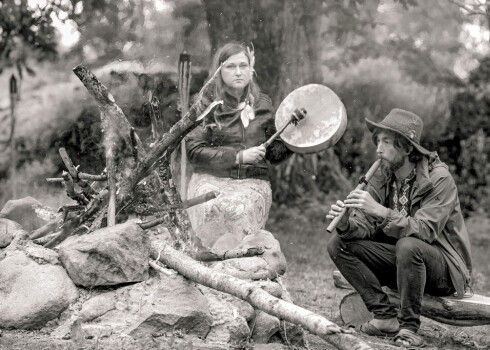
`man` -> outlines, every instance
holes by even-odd
[[[445,164],[441,162],[435,152],[430,152],[419,144],[424,124],[419,116],[405,110],[393,109],[379,124],[366,119],[367,126],[377,147],[377,155],[381,160],[380,167],[364,190],[353,190],[344,202],[338,200],[331,208],[326,219],[335,219],[344,207],[349,209],[337,226],[337,233],[328,244],[329,255],[342,274],[359,293],[366,306],[374,315],[374,319],[362,325],[360,331],[373,336],[394,335],[394,340],[398,345],[416,347],[423,346],[424,340],[417,332],[420,326],[421,299],[424,293],[439,296],[455,295],[462,298],[469,286],[471,269],[470,244],[460,207],[456,185]],[[382,286],[398,290],[400,295],[399,313],[383,291]]]

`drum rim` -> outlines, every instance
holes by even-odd
[[[280,137],[281,139],[290,150],[296,153],[303,153],[301,154],[314,153],[319,152],[327,149],[333,146],[338,142],[345,132],[347,125],[347,115],[346,111],[345,106],[342,101],[334,91],[327,86],[320,84],[308,84],[300,87],[290,92],[286,97],[281,103],[277,109],[275,115],[275,122],[276,128],[278,127],[276,123],[278,119],[278,114],[283,104],[292,94],[296,94],[300,91],[308,89],[312,87],[318,87],[321,89],[325,89],[335,96],[342,107],[342,110],[340,118],[341,119],[336,131],[332,135],[322,142],[318,144],[310,146],[301,146],[295,145],[290,143],[281,136]]]

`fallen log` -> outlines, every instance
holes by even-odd
[[[444,297],[436,297],[428,295],[424,295],[422,301],[421,315],[441,323],[457,326],[465,327],[486,325],[490,325],[490,297],[486,297],[481,295],[474,295],[468,298],[458,299],[452,296]],[[357,327],[366,322],[372,319],[373,315],[368,311],[358,292],[352,292],[343,297],[339,306],[341,318],[344,324]],[[391,302],[396,305],[400,305],[399,293],[390,289],[384,288]]]
[[[422,303],[421,314],[436,321],[450,325],[461,326],[473,326],[490,325],[490,297],[475,294],[459,299],[452,296],[442,297],[432,296],[427,294],[423,296]],[[383,288],[388,295],[391,302],[397,305],[400,305],[400,298],[398,293],[388,288]]]
[[[303,308],[272,296],[262,289],[251,283],[208,268],[184,254],[166,245],[159,253],[155,248],[151,253],[152,258],[157,259],[168,267],[175,270],[188,279],[219,291],[227,293],[246,301],[254,307],[269,314],[292,323],[300,325],[312,333],[317,335],[334,346],[339,349],[352,350],[364,350],[371,349],[368,344],[343,330],[339,326],[323,317]]]

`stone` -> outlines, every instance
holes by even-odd
[[[21,199],[13,200],[9,200],[2,209],[0,213],[0,218],[5,218],[16,222],[20,224],[25,230],[29,232],[34,230],[40,227],[45,225],[47,221],[39,217],[36,212],[36,208],[42,207],[42,204],[33,197],[26,197]]]
[[[19,233],[24,234],[26,233],[23,228],[20,224],[14,221],[4,218],[0,218],[0,248],[4,248],[8,246]]]
[[[37,329],[42,328],[47,322],[56,318],[73,302],[80,296],[75,286],[63,268],[59,265],[54,265],[49,263],[39,264],[28,257],[24,251],[13,251],[0,262],[0,328]]]
[[[275,334],[279,332],[280,328],[280,320],[276,317],[268,314],[262,311],[258,310],[256,313],[252,335],[252,339],[253,339],[255,343],[268,343],[271,337]]]
[[[107,326],[103,326],[95,324],[86,324],[82,325],[82,331],[84,338],[89,339],[94,339],[92,338],[99,339],[106,338],[110,337],[113,333],[113,331],[111,327]]]
[[[211,328],[205,339],[213,343],[238,343],[246,339],[251,332],[246,319],[251,320],[255,313],[252,307],[247,303],[237,303],[238,298],[229,295],[204,286],[199,286],[199,288],[208,301],[209,305],[209,309],[212,317],[212,323]]]
[[[23,250],[28,257],[39,264],[47,264],[58,265],[60,264],[59,257],[58,253],[52,250],[35,244],[27,240],[25,246]]]
[[[120,288],[115,291],[115,309],[109,311],[102,316],[94,320],[93,323],[102,327],[110,326],[114,333],[127,334],[134,338],[143,338],[147,336],[158,336],[164,333],[177,331],[186,334],[192,334],[202,338],[208,334],[211,324],[211,317],[207,301],[194,283],[179,275],[166,276],[158,275],[144,282]]]
[[[106,313],[116,308],[116,292],[108,292],[106,293],[100,294],[89,299],[83,303],[79,315],[80,319],[84,322],[90,321],[105,314]]]
[[[286,269],[286,259],[281,251],[279,242],[275,239],[271,233],[265,230],[257,230],[253,233],[244,237],[241,243],[237,248],[242,248],[263,247],[265,250],[264,255],[252,257],[245,257],[220,261],[213,264],[212,268],[218,271],[226,273],[238,278],[255,280],[264,279],[275,279],[285,273]]]
[[[97,230],[88,234],[70,237],[61,244],[59,250],[60,260],[75,284],[86,287],[109,286],[132,282],[139,282],[148,279],[149,242],[146,235],[139,225],[132,221]]]

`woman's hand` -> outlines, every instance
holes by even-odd
[[[238,158],[239,163],[254,164],[256,164],[262,161],[265,156],[266,152],[266,148],[265,147],[261,145],[261,146],[254,147],[241,151],[242,153],[242,157],[241,162]],[[236,156],[240,158],[240,155]]]
[[[373,199],[373,198],[369,192],[358,189],[356,189],[350,193],[345,201],[345,206],[348,208],[355,208],[359,209],[365,213],[372,216],[379,218],[385,218],[388,214],[389,209],[385,207]]]

